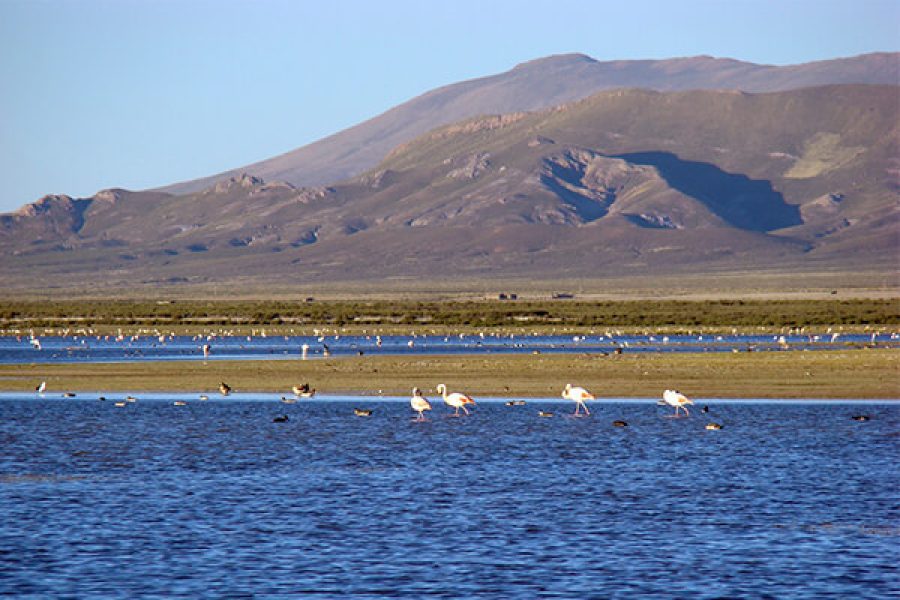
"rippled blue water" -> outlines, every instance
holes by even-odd
[[[328,598],[438,597],[541,598],[681,597],[884,598],[898,591],[900,405],[887,403],[710,403],[710,414],[666,419],[667,410],[647,402],[593,403],[591,418],[568,418],[572,405],[547,401],[509,408],[500,402],[482,402],[469,418],[449,418],[447,408],[436,404],[426,423],[411,422],[409,404],[361,398],[283,404],[262,400],[221,399],[173,407],[172,397],[143,398],[123,408],[89,399],[43,400],[5,395],[0,404],[0,592],[17,597],[256,597],[313,594]],[[371,418],[354,417],[354,406],[373,408]],[[703,429],[710,419],[725,425],[719,432]],[[850,419],[861,412],[872,416],[866,423]],[[554,418],[538,418],[537,410],[555,411]],[[611,426],[614,418],[628,421],[626,429]],[[273,423],[278,414],[289,414],[287,423]]]
[[[811,350],[840,348],[847,344],[875,344],[881,347],[900,348],[900,333],[846,334],[838,336],[776,335],[586,335],[582,336],[544,335],[383,336],[380,340],[375,336],[218,336],[210,339],[186,336],[137,336],[118,340],[114,337],[80,336],[0,336],[0,364],[76,362],[109,362],[159,360],[204,360],[202,346],[208,343],[212,349],[208,359],[298,359],[304,344],[308,346],[308,358],[321,358],[326,348],[332,355],[379,354],[430,354],[529,353],[537,351],[550,353],[675,352],[729,352],[733,350]]]

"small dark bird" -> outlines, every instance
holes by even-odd
[[[76,397],[76,395],[75,393],[67,392],[62,395],[66,398],[71,398]]]
[[[106,401],[106,397],[105,396],[101,396],[97,399],[99,399],[99,401]]]
[[[701,410],[702,413],[708,413],[709,411],[709,407],[704,405]]]
[[[510,400],[512,401],[508,401],[504,404],[507,406],[519,406],[524,405],[527,403],[523,400]]]
[[[627,421],[621,420],[616,420],[612,422],[615,427],[627,427],[628,425]]]
[[[708,423],[705,427],[706,430],[720,430],[724,427],[722,425],[714,422],[710,422],[712,423]]]
[[[851,418],[855,421],[866,421],[870,420],[870,416],[866,415],[856,415]]]
[[[232,389],[227,383],[223,382],[221,382],[219,388],[220,393],[224,396],[228,396],[231,393]]]
[[[368,417],[372,415],[372,410],[370,409],[364,409],[354,408],[354,413],[356,416],[363,417]]]
[[[539,411],[538,416],[541,417],[553,417],[554,413],[546,411]]]
[[[281,416],[276,416],[273,420],[273,422],[278,423],[282,423],[290,421],[288,415],[279,415]]]

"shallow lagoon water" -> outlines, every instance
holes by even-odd
[[[375,336],[225,336],[207,337],[145,335],[118,339],[114,336],[0,336],[0,364],[42,363],[119,362],[158,360],[197,360],[298,359],[304,344],[308,346],[308,359],[322,358],[326,348],[333,356],[365,354],[369,355],[466,354],[519,354],[536,352],[555,353],[612,353],[618,351],[643,353],[700,352],[821,350],[844,348],[848,345],[874,344],[880,347],[900,348],[900,335],[895,333],[810,336],[806,335],[606,335],[451,335],[382,336],[380,340]],[[211,354],[205,358],[202,351],[203,344],[210,344]]]
[[[437,401],[426,423],[412,423],[408,403],[392,399],[337,397],[285,405],[265,395],[197,401],[195,395],[145,395],[122,409],[85,395],[66,400],[4,394],[0,399],[0,593],[22,597],[252,597],[304,595],[326,598],[436,597],[543,598],[717,597],[884,598],[900,589],[896,565],[900,528],[896,459],[900,445],[900,405],[893,403],[709,402],[710,413],[675,420],[653,402],[595,402],[589,418],[571,418],[572,403],[529,400],[525,406],[506,407],[500,399],[480,403],[469,418],[452,418]],[[354,417],[354,406],[374,409],[371,418]],[[703,429],[710,419],[725,425],[719,432]],[[868,422],[851,420],[859,412],[872,416]],[[538,418],[538,410],[554,411],[554,418]],[[614,419],[626,419],[628,428],[612,427]],[[290,415],[286,424],[271,421],[279,414]]]

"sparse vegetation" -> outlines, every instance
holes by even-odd
[[[377,300],[371,301],[288,302],[280,301],[87,301],[55,302],[9,301],[0,306],[0,326],[7,329],[35,327],[159,326],[194,326],[239,325],[289,326],[298,325],[344,326],[469,327],[492,327],[515,328],[540,326],[571,327],[766,327],[770,328],[853,325],[900,325],[900,304],[894,299],[830,300],[600,301],[468,301],[438,302]]]
[[[0,306],[0,327],[7,330],[37,327],[161,326],[172,327],[242,326],[334,326],[475,327],[521,328],[546,326],[561,327],[628,327],[665,328],[794,327],[900,325],[900,304],[894,299],[836,299],[831,300],[599,301],[463,301],[439,302],[383,300],[310,302],[304,301],[59,301],[53,302],[9,301]]]

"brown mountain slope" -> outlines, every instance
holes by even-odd
[[[393,148],[435,127],[479,115],[538,110],[581,99],[602,90],[629,87],[667,91],[697,89],[733,89],[754,92],[778,91],[830,84],[900,84],[900,53],[876,53],[854,57],[786,66],[761,65],[706,56],[660,60],[598,61],[582,54],[559,55],[527,62],[501,74],[453,84],[430,91],[363,123],[288,153],[212,176],[168,186],[164,191],[180,194],[202,190],[219,180],[249,172],[268,180],[283,180],[298,186],[329,184],[361,173],[375,166]]]
[[[302,188],[245,175],[186,196],[111,190],[82,201],[50,196],[14,215],[0,217],[1,278],[9,285],[25,286],[35,278],[64,287],[83,285],[95,271],[103,272],[102,285],[155,284],[162,282],[224,283],[234,286],[365,280],[381,283],[409,278],[428,280],[482,277],[577,278],[665,273],[688,274],[764,270],[784,272],[866,269],[894,273],[897,247],[897,192],[898,86],[832,86],[766,94],[706,91],[662,93],[643,90],[614,90],[548,111],[478,118],[437,129],[395,149],[377,169],[332,187]]]

